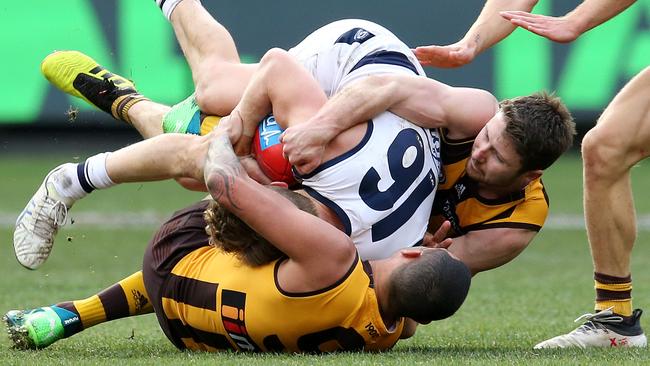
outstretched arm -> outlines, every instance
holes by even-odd
[[[312,291],[335,283],[351,266],[355,257],[355,248],[350,239],[344,233],[317,217],[300,210],[287,199],[252,180],[246,175],[237,158],[226,134],[221,131],[214,131],[204,169],[206,184],[211,195],[218,203],[236,215],[290,258],[282,267],[283,274],[279,279],[281,287],[288,291]]]
[[[533,239],[538,232],[526,229],[504,228],[494,228],[491,229],[472,231],[464,235],[454,238],[452,243],[447,249],[465,263],[470,269],[473,275],[483,271],[498,267],[509,262],[521,253]]]
[[[501,12],[501,16],[515,25],[553,41],[565,43],[573,41],[585,32],[601,24],[622,12],[634,3],[637,0],[586,0],[572,11],[561,17],[556,17],[534,14],[523,11],[505,11]]]
[[[433,45],[417,47],[414,52],[422,65],[446,68],[458,67],[470,63],[478,55],[507,36],[515,29],[514,25],[504,21],[498,15],[499,11],[512,10],[530,11],[536,4],[538,0],[487,0],[479,16],[461,40],[453,44],[442,46]]]
[[[423,127],[432,128],[444,127],[448,129],[450,137],[457,138],[475,136],[490,118],[496,113],[498,106],[496,99],[487,91],[470,88],[456,88],[425,77],[388,74],[367,77],[352,84],[337,94],[305,124],[289,128],[283,133],[281,141],[285,144],[284,151],[290,162],[302,173],[307,173],[319,165],[324,147],[341,132],[355,125],[366,121],[387,110]]]

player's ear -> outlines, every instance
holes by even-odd
[[[283,188],[287,188],[288,190],[288,184],[284,182],[274,181],[275,182],[271,182],[269,185]]]
[[[422,253],[422,249],[418,248],[408,248],[400,250],[401,255],[406,258],[416,258],[420,257]]]

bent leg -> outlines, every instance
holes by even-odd
[[[85,299],[61,302],[55,305],[38,308],[31,310],[13,310],[4,315],[10,337],[16,348],[25,349],[44,348],[61,339],[69,337],[95,325],[122,318],[127,317],[153,313],[153,307],[145,289],[142,271],[139,271],[104,290]],[[33,330],[25,333],[20,328]]]
[[[209,137],[179,134],[166,134],[154,137],[123,148],[109,155],[106,159],[106,171],[110,179],[117,184],[121,183],[155,181],[176,178],[192,178],[203,181],[203,164],[209,143]]]
[[[179,43],[191,68],[196,91],[197,103],[205,113],[223,116],[229,114],[240,99],[247,84],[257,65],[245,65],[240,63],[240,58],[233,39],[228,30],[211,16],[198,0],[182,0],[174,10],[170,19]]]
[[[593,260],[596,293],[595,314],[584,314],[585,323],[569,333],[557,336],[537,344],[534,348],[639,347],[647,347],[647,340],[640,323],[641,310],[633,310],[631,297],[632,283],[630,265],[631,254],[636,236],[636,222],[630,175],[630,170],[636,163],[650,155],[650,68],[646,68],[631,80],[616,96],[604,111],[597,124],[584,138],[582,144],[584,191],[584,205],[587,233]]]
[[[591,247],[595,271],[617,276],[625,276],[629,274],[629,256],[636,234],[635,215],[630,180],[630,170],[636,163],[650,155],[650,68],[646,68],[626,85],[606,109],[596,125],[585,137],[583,141],[584,176],[585,190],[584,202],[588,236]]]
[[[636,235],[636,222],[630,175],[630,170],[636,163],[650,155],[650,68],[646,68],[629,82],[619,93],[605,110],[595,127],[584,137],[582,150],[584,163],[584,206],[588,237],[596,276],[603,275],[620,279],[631,289],[630,268],[630,258]],[[623,312],[631,314],[631,302],[628,308]],[[597,277],[597,287],[606,280],[600,281]],[[614,291],[611,287],[602,293]]]

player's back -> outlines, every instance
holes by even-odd
[[[212,351],[223,349],[231,349],[249,351],[278,351],[303,352],[368,349],[373,350],[390,348],[397,340],[401,331],[401,322],[394,332],[388,332],[380,316],[376,297],[369,278],[361,261],[357,260],[345,276],[336,283],[319,291],[307,293],[288,293],[280,289],[276,278],[281,260],[270,264],[254,268],[246,266],[230,254],[226,254],[213,247],[205,247],[196,250],[184,257],[174,268],[162,291],[162,305],[168,329],[166,333],[177,347]]]
[[[352,239],[363,259],[375,259],[388,257],[398,249],[418,245],[424,236],[434,199],[441,165],[438,132],[417,126],[389,112],[384,112],[367,123],[356,126],[340,134],[326,148],[323,163],[312,172],[300,177],[307,193],[327,206],[338,216],[346,232]]]
[[[312,75],[317,81],[329,98],[346,86],[356,80],[373,74],[388,73],[400,73],[424,76],[424,71],[409,47],[389,30],[375,23],[366,20],[356,19],[344,19],[327,24],[312,33],[289,51]]]

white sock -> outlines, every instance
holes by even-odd
[[[165,17],[169,20],[173,11],[175,8],[182,0],[156,0],[157,5],[161,8]]]
[[[88,158],[84,163],[84,177],[82,177],[80,173],[78,175],[80,180],[85,177],[87,183],[94,189],[103,189],[111,187],[115,185],[108,175],[106,168],[106,159],[111,153],[101,153]],[[81,172],[81,168],[79,168]]]
[[[103,189],[115,185],[108,175],[106,169],[106,159],[110,153],[101,153],[87,159],[85,162],[77,164],[70,163],[62,165],[59,171],[53,174],[47,182],[53,185],[60,199],[70,206],[76,201],[84,197],[96,189]]]
[[[49,192],[55,198],[64,202],[69,207],[77,200],[83,198],[88,194],[81,185],[77,176],[77,166],[80,164],[68,163],[61,166],[58,171],[52,174],[48,180],[48,184],[53,185],[55,192]]]

